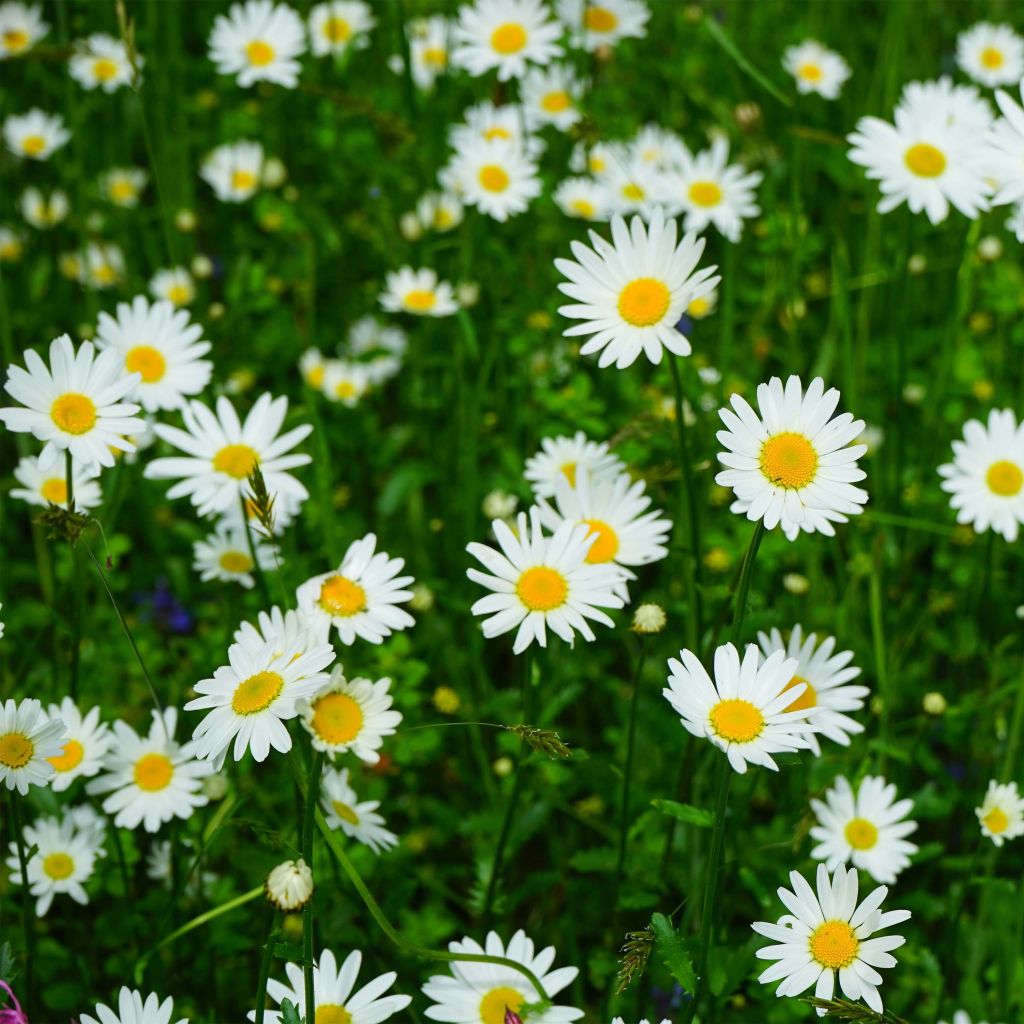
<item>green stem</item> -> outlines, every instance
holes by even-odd
[[[732,633],[732,643],[739,648],[746,611],[753,568],[759,548],[765,532],[763,520],[758,520],[743,561],[740,578],[736,593]]]
[[[877,547],[869,583],[870,616],[878,694],[881,704],[880,736],[883,746],[881,766],[884,770],[885,761],[884,748],[888,741],[889,725],[892,719],[886,660],[886,645],[884,628],[881,565],[882,558],[880,547]]]
[[[22,922],[26,952],[25,982],[26,1004],[26,1014],[33,1014],[36,1002],[36,993],[34,980],[36,956],[34,918],[27,868],[28,859],[26,853],[18,800],[14,790],[9,789],[8,794],[11,813],[11,825],[14,833],[21,879]]]
[[[69,655],[69,692],[72,700],[77,701],[81,634],[82,599],[81,594],[81,563],[74,542],[69,540],[69,551],[71,560],[70,605],[71,641]],[[70,514],[74,511],[73,464],[70,450],[65,451],[66,500],[65,505]]]
[[[302,841],[303,858],[310,871],[313,872],[313,844],[315,815],[324,760],[324,751],[313,750],[307,786],[305,792],[305,802]],[[314,1024],[315,1009],[313,952],[314,940],[314,917],[313,900],[312,895],[303,909],[303,962],[306,1024]]]
[[[255,1020],[257,1024],[265,1024],[265,1011],[270,968],[274,950],[279,935],[278,928],[279,913],[275,910],[272,915],[271,926],[261,959],[258,983]]]
[[[239,496],[243,526],[251,559],[253,564],[253,572],[260,590],[265,606],[269,608],[272,604],[266,578],[257,556],[256,545],[251,524],[249,518],[245,495],[240,491]]]
[[[1024,729],[1024,662],[1022,662],[1021,673],[1010,727],[1007,747],[1002,772],[1001,782],[1007,783],[1013,780],[1015,776],[1018,754]]]
[[[616,903],[621,885],[623,870],[627,854],[630,796],[635,747],[636,722],[641,673],[646,659],[647,651],[647,636],[640,636],[640,647],[632,682],[632,690],[627,739],[627,748],[623,776],[619,846],[615,883]]]

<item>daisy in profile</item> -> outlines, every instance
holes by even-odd
[[[51,504],[67,508],[67,494],[66,467],[57,460],[47,472],[40,469],[38,457],[26,456],[20,460],[14,470],[15,480],[22,486],[11,489],[11,496],[38,507],[45,507]],[[98,466],[86,467],[72,461],[72,482],[75,506],[78,511],[86,511],[100,505],[102,498],[97,478]]]
[[[456,46],[452,61],[475,77],[494,69],[500,81],[523,77],[529,62],[545,66],[564,52],[558,41],[563,31],[542,0],[475,0],[459,8],[459,19],[455,29]]]
[[[309,14],[308,22],[311,51],[316,56],[342,56],[350,47],[363,48],[369,44],[369,35],[376,23],[369,5],[361,0],[327,0],[313,6]]]
[[[55,792],[62,792],[68,789],[75,779],[95,776],[101,769],[103,760],[113,741],[108,725],[100,720],[100,707],[94,706],[84,716],[70,697],[64,697],[59,705],[50,703],[45,713],[49,721],[62,721],[66,730],[62,738],[63,748],[59,754],[48,758],[56,773],[49,784]]]
[[[97,290],[106,290],[120,284],[124,277],[125,267],[123,254],[119,246],[114,243],[103,241],[89,242],[81,256],[81,266],[79,279],[84,286]]]
[[[432,89],[437,78],[447,72],[450,59],[450,48],[454,35],[454,25],[443,16],[436,15],[425,18],[413,18],[406,24],[413,81],[419,89],[427,91]],[[403,72],[403,61],[401,57],[397,57],[388,63],[391,68],[399,73]]]
[[[199,573],[202,581],[234,582],[246,589],[251,589],[255,586],[254,564],[248,538],[244,530],[238,523],[223,520],[210,535],[193,543],[193,569]],[[274,548],[261,540],[258,536],[253,536],[253,543],[259,568],[265,572],[273,570],[276,564]]]
[[[40,5],[23,3],[18,0],[11,0],[0,5],[0,60],[20,56],[33,47],[49,30],[49,26],[42,18]]]
[[[226,512],[238,504],[245,491],[247,478],[255,466],[260,466],[269,493],[282,498],[287,495],[302,501],[308,498],[308,491],[289,471],[312,461],[309,455],[289,452],[312,431],[312,425],[304,424],[280,434],[288,407],[288,398],[265,393],[256,400],[244,421],[240,420],[231,402],[224,396],[218,397],[214,411],[196,399],[186,403],[182,410],[185,430],[159,423],[154,427],[159,438],[185,453],[184,457],[158,458],[146,466],[146,478],[179,480],[167,491],[170,499],[188,495],[201,515]]]
[[[324,362],[324,372],[320,390],[329,401],[343,404],[351,408],[356,406],[372,387],[373,380],[368,364],[353,363],[345,360],[330,359]]]
[[[566,131],[579,121],[582,115],[576,105],[582,93],[582,84],[569,66],[554,64],[546,68],[530,68],[521,82],[521,97],[527,124],[534,128],[550,125],[561,131]]]
[[[329,643],[303,650],[298,644],[277,654],[274,641],[255,650],[244,644],[232,644],[228,651],[228,665],[218,668],[212,677],[198,682],[194,688],[200,695],[185,705],[185,711],[209,710],[192,734],[198,756],[210,760],[219,771],[230,748],[235,761],[239,761],[248,751],[257,762],[265,760],[271,748],[284,753],[291,749],[292,741],[284,722],[298,715],[296,701],[320,689],[329,679],[323,670],[337,657]]]
[[[558,0],[557,7],[558,15],[569,31],[574,45],[582,47],[590,53],[604,46],[613,46],[625,38],[643,38],[646,34],[646,25],[650,15],[650,10],[645,0]]]
[[[103,33],[95,33],[74,44],[74,51],[69,61],[70,76],[85,90],[101,89],[109,94],[126,85],[131,85],[135,74],[124,43],[119,39]],[[136,70],[140,70],[143,62],[141,56],[136,53],[134,57],[136,64]]]
[[[991,779],[981,807],[975,809],[982,835],[991,839],[996,847],[1001,847],[1005,841],[1024,835],[1024,800],[1019,793],[1016,782],[1001,784]]]
[[[305,30],[301,17],[289,6],[269,0],[247,0],[230,6],[227,14],[217,14],[208,41],[210,58],[221,75],[234,75],[240,87],[247,88],[261,81],[268,81],[291,89],[297,85],[301,67],[299,60],[306,48]]]
[[[393,632],[402,630],[415,624],[412,616],[399,606],[411,600],[413,576],[399,576],[405,564],[402,558],[392,558],[383,551],[376,551],[377,537],[372,533],[350,544],[338,568],[307,580],[296,592],[298,611],[319,627],[326,621],[334,626],[342,643],[350,646],[359,638],[378,645]]]
[[[540,194],[541,186],[536,163],[527,156],[519,146],[500,138],[489,140],[476,140],[455,155],[449,166],[452,179],[457,183],[462,201],[467,205],[475,207],[488,216],[500,222],[525,211],[532,200]]]
[[[195,286],[191,275],[188,270],[183,267],[158,270],[151,279],[149,285],[150,294],[156,299],[169,301],[175,306],[182,306],[189,305],[195,297]]]
[[[990,88],[1017,84],[1024,76],[1024,38],[1008,24],[995,24],[983,21],[960,33],[957,39],[956,59],[960,68],[975,81]]]
[[[613,212],[623,216],[639,213],[646,221],[662,212],[664,176],[653,165],[629,156],[622,156],[611,160],[600,174],[598,179],[604,188],[606,202]]]
[[[787,644],[778,628],[773,627],[769,633],[758,632],[758,640],[765,658],[779,650],[797,661],[797,668],[786,689],[802,684],[806,689],[785,709],[818,708],[810,723],[812,730],[843,746],[849,746],[851,735],[863,732],[864,727],[843,712],[861,710],[869,690],[866,686],[851,684],[861,673],[860,667],[852,666],[853,653],[849,651],[835,652],[835,639],[829,635],[819,642],[815,633],[804,636],[800,624],[795,624]],[[808,744],[816,756],[821,754],[817,738],[813,733],[808,738]]]
[[[453,315],[458,309],[452,286],[446,281],[439,280],[435,271],[429,268],[414,269],[408,266],[404,266],[396,272],[389,273],[386,278],[385,287],[379,298],[382,309],[391,312],[404,312],[419,316],[443,317]]]
[[[691,300],[686,309],[686,316],[693,320],[702,320],[714,313],[717,307],[719,295],[717,286],[703,296]]]
[[[609,218],[611,205],[608,200],[606,187],[586,177],[572,177],[562,181],[553,194],[553,199],[563,213],[567,216],[589,221],[604,221]]]
[[[844,996],[851,1000],[861,999],[879,1015],[884,1010],[878,988],[884,978],[876,971],[897,966],[891,951],[903,945],[906,939],[901,935],[874,936],[878,932],[909,920],[910,911],[900,910],[881,912],[880,908],[888,891],[884,885],[875,889],[858,905],[858,873],[840,864],[832,877],[823,863],[817,869],[817,893],[797,871],[790,872],[792,891],[779,887],[778,895],[789,912],[776,923],[754,922],[752,929],[774,943],[757,950],[757,958],[776,961],[758,977],[762,985],[782,980],[775,995],[796,997],[814,985],[814,994],[818,999],[832,1000],[837,982]],[[824,1017],[825,1010],[818,1009],[817,1014]]]
[[[810,836],[819,843],[810,854],[831,872],[841,863],[866,871],[877,882],[891,885],[910,862],[910,856],[918,851],[918,847],[905,839],[917,829],[917,822],[907,819],[914,806],[912,799],[896,800],[896,787],[880,777],[864,776],[855,792],[847,779],[840,775],[835,779],[834,788],[825,792],[825,801],[811,800],[818,824],[810,829]]]
[[[124,208],[134,208],[138,206],[140,195],[148,180],[146,172],[139,168],[112,168],[101,175],[99,185],[101,195],[115,205]]]
[[[28,187],[21,195],[19,205],[22,215],[31,226],[41,230],[49,230],[66,219],[70,206],[67,194],[61,189],[52,189],[47,196],[35,187]]]
[[[572,435],[541,439],[541,450],[527,460],[524,475],[537,498],[553,498],[557,491],[560,480],[565,479],[571,486],[575,487],[577,475],[585,472],[593,483],[615,477],[625,472],[626,466],[610,449],[608,443],[589,440],[581,430]]]
[[[32,349],[26,349],[24,355],[27,369],[15,366],[8,367],[5,390],[24,407],[7,407],[0,409],[0,420],[12,432],[29,432],[44,444],[37,466],[47,472],[55,466],[62,452],[69,451],[73,460],[86,467],[115,465],[112,450],[133,451],[135,446],[124,436],[143,431],[145,422],[134,417],[139,410],[137,405],[122,401],[136,386],[140,378],[139,373],[127,373],[117,353],[103,352],[95,355],[91,342],[84,342],[77,351],[66,333],[50,343],[50,366]]]
[[[63,721],[58,718],[49,718],[43,713],[40,701],[35,699],[25,699],[19,702],[9,698],[0,707],[0,779],[9,791],[15,789],[22,795],[26,795],[31,785],[42,786],[48,784],[56,772],[49,759],[60,755],[66,730]]]
[[[314,965],[313,976],[315,1006],[307,1019],[303,968],[296,963],[287,963],[284,968],[288,984],[270,978],[267,988],[268,996],[279,1005],[288,999],[295,1005],[300,1019],[317,1020],[318,1024],[379,1024],[392,1018],[410,1004],[411,997],[404,995],[384,995],[398,977],[393,971],[381,975],[354,991],[363,956],[359,950],[351,951],[339,968],[332,952],[325,948]],[[281,1024],[283,1018],[279,1011],[269,1010],[264,1013],[263,1024]],[[248,1020],[255,1021],[255,1011],[249,1011]]]
[[[200,171],[201,176],[213,190],[218,199],[227,202],[239,203],[250,199],[261,186],[264,170],[265,156],[262,144],[249,140],[242,140],[232,143],[222,144],[210,152],[203,162]]]
[[[736,499],[730,509],[752,521],[763,520],[766,530],[780,526],[789,540],[795,540],[801,530],[834,536],[833,522],[848,522],[847,516],[859,514],[869,495],[853,484],[866,476],[856,465],[867,446],[850,444],[864,430],[864,420],[854,420],[850,412],[832,417],[841,396],[834,387],[825,393],[822,378],[815,378],[804,392],[800,379],[794,375],[784,385],[777,376],[757,388],[758,415],[740,395],[731,395],[732,409],[724,408],[718,412],[726,427],[715,435],[726,450],[717,455],[726,469],[716,475],[716,483],[733,489]]]
[[[313,747],[328,753],[332,758],[349,750],[366,763],[373,764],[379,760],[379,750],[383,743],[383,738],[394,734],[403,717],[400,712],[392,709],[393,699],[389,692],[391,679],[385,678],[374,681],[362,678],[346,680],[341,667],[337,665],[332,673],[329,684],[307,699],[299,701],[298,708],[303,725],[310,734]]]
[[[802,684],[789,690],[788,684],[795,674],[796,662],[780,651],[762,660],[755,645],[748,645],[742,659],[732,643],[716,648],[713,681],[696,656],[690,650],[681,650],[679,660],[670,658],[668,685],[662,693],[680,716],[682,724],[692,735],[707,739],[725,752],[733,769],[742,775],[750,764],[761,765],[775,771],[779,768],[771,754],[806,749],[814,708],[788,710],[794,699],[804,693]]]
[[[519,1015],[521,1010],[539,1001],[539,995],[524,975],[512,968],[488,963],[455,961],[450,964],[451,975],[433,975],[423,986],[423,993],[434,1003],[423,1012],[429,1020],[462,1024],[504,1024],[508,1013]],[[513,960],[530,970],[538,979],[549,1000],[570,985],[579,973],[577,967],[563,967],[552,970],[556,951],[552,946],[536,952],[533,941],[519,929],[506,946],[496,932],[489,932],[483,947],[470,937],[450,942],[448,947],[451,952],[476,955],[485,954]],[[585,1011],[565,1005],[553,1005],[528,1014],[529,1024],[565,1024],[582,1018]]]
[[[255,625],[247,621],[241,623],[233,638],[235,643],[241,644],[252,652],[268,644],[273,644],[275,658],[287,649],[295,649],[305,653],[328,642],[329,624],[324,622],[315,622],[292,609],[283,610],[274,605],[269,612],[260,611]]]
[[[599,366],[629,367],[642,352],[652,363],[660,363],[664,349],[675,355],[690,355],[690,343],[675,327],[690,301],[711,291],[719,281],[715,266],[697,269],[706,242],[689,233],[677,242],[677,223],[656,211],[647,227],[638,215],[628,226],[620,216],[611,221],[612,244],[591,230],[591,248],[576,240],[570,244],[576,261],[558,258],[554,265],[567,280],[558,284],[559,290],[576,302],[559,308],[560,315],[579,321],[562,332],[567,336],[590,335],[581,348],[581,355],[599,353]]]
[[[352,324],[346,335],[346,349],[351,356],[359,358],[386,354],[402,358],[408,347],[408,337],[405,331],[398,327],[371,316],[364,316]]]
[[[359,802],[357,795],[348,782],[349,773],[347,768],[340,771],[329,767],[323,774],[320,789],[320,800],[328,826],[335,830],[340,829],[347,836],[367,846],[377,854],[398,845],[398,837],[387,829],[385,820],[376,810],[381,804],[377,801]]]
[[[176,818],[188,820],[196,809],[208,804],[208,797],[202,792],[204,778],[213,773],[213,766],[207,761],[197,759],[194,743],[178,744],[174,738],[178,710],[173,707],[151,712],[152,721],[147,736],[141,736],[123,721],[116,721],[113,726],[114,741],[105,758],[104,773],[87,784],[89,794],[108,794],[102,805],[104,812],[114,816],[114,826],[134,829],[142,825],[147,832],[155,833],[161,825]]]
[[[451,231],[461,223],[464,217],[464,207],[461,199],[449,192],[430,192],[421,197],[416,206],[415,215],[418,223],[423,230],[431,230],[440,233]]]
[[[44,162],[57,150],[63,147],[71,139],[71,134],[64,126],[64,121],[60,114],[50,115],[37,108],[33,108],[24,115],[8,115],[3,124],[3,137],[8,150],[15,156]]]
[[[1011,542],[1016,541],[1024,516],[1024,422],[1018,424],[1013,410],[992,410],[988,413],[987,425],[973,418],[964,424],[963,440],[953,440],[953,461],[939,467],[942,489],[951,495],[950,505],[957,513],[957,522],[972,525],[976,532],[981,533],[990,528]]]
[[[161,1002],[160,997],[153,992],[144,997],[140,991],[121,987],[116,1011],[104,1004],[97,1004],[95,1010],[98,1020],[87,1014],[81,1015],[81,1024],[170,1024],[173,1013],[173,999],[169,997]],[[189,1024],[188,1018],[181,1018],[174,1024]]]
[[[1024,81],[1020,90],[1021,103],[1016,102],[1007,92],[996,90],[996,101],[1003,115],[992,127],[985,162],[990,176],[996,184],[996,192],[992,199],[993,205],[1019,204],[1024,203],[1024,175],[1020,172],[1024,164]]]
[[[850,67],[841,56],[813,39],[808,39],[796,45],[788,47],[783,53],[782,66],[793,76],[799,93],[804,94],[814,93],[832,101],[838,97],[843,85],[851,75]]]
[[[564,521],[551,536],[544,536],[539,509],[533,508],[528,519],[526,513],[519,513],[514,530],[502,520],[493,520],[491,526],[501,551],[477,542],[467,544],[467,551],[489,571],[468,568],[467,577],[492,592],[472,604],[472,614],[486,617],[482,625],[484,637],[492,638],[516,629],[513,653],[519,654],[534,642],[546,648],[548,628],[567,643],[573,644],[577,632],[590,642],[595,638],[588,619],[610,627],[615,624],[602,609],[620,609],[625,604],[616,592],[623,579],[622,571],[613,564],[590,564],[586,558],[597,537],[584,525]]]

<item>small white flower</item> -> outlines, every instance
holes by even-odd
[[[1019,794],[1016,782],[1000,784],[995,780],[991,780],[981,806],[975,810],[983,836],[990,838],[996,847],[1001,847],[1005,841],[1024,835],[1024,798]]]
[[[291,912],[301,909],[312,897],[314,887],[312,871],[302,858],[283,862],[274,868],[267,877],[264,888],[267,899],[280,910]]]
[[[220,74],[236,76],[239,85],[245,89],[263,80],[289,88],[297,86],[301,66],[298,59],[306,50],[305,28],[299,15],[289,6],[269,0],[247,0],[230,6],[227,14],[217,14],[209,39],[209,56]]]

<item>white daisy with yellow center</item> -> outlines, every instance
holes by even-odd
[[[605,202],[613,213],[623,216],[638,214],[649,221],[665,205],[664,192],[665,175],[654,165],[639,159],[636,155],[624,153],[615,156],[596,178],[605,189]]]
[[[850,1000],[862,999],[878,1015],[884,1011],[878,988],[884,979],[877,969],[895,968],[897,962],[890,952],[904,944],[905,938],[899,935],[875,936],[878,932],[909,920],[911,913],[904,910],[884,911],[880,909],[888,891],[884,885],[877,888],[858,904],[858,872],[840,864],[831,878],[824,864],[817,868],[817,893],[797,871],[790,872],[792,891],[780,887],[777,892],[788,912],[777,923],[755,922],[752,930],[774,942],[756,952],[759,959],[777,961],[758,977],[762,985],[782,980],[775,994],[780,997],[796,997],[814,985],[814,997],[825,1000],[833,999],[837,981],[844,996]],[[826,1011],[820,1008],[816,1013],[823,1017]]]
[[[245,0],[245,3],[234,3],[225,14],[217,14],[208,40],[209,56],[219,74],[234,75],[239,86],[247,88],[264,81],[292,89],[297,85],[301,67],[299,59],[306,50],[305,26],[299,14],[290,6],[270,0]]]
[[[320,391],[330,402],[344,405],[350,408],[355,408],[373,386],[373,379],[369,365],[338,359],[329,359],[324,362],[324,371]]]
[[[210,185],[218,199],[226,202],[239,203],[250,199],[263,184],[264,171],[267,161],[262,144],[249,140],[240,140],[235,142],[222,144],[210,152],[203,161],[199,175]]]
[[[502,222],[525,211],[542,190],[537,165],[517,143],[501,137],[488,139],[474,139],[455,152],[445,171],[445,180],[458,193],[465,204],[476,208],[493,219]]]
[[[148,735],[142,736],[124,722],[116,721],[113,726],[114,742],[105,757],[103,774],[87,783],[86,789],[89,794],[109,793],[102,805],[104,812],[114,816],[114,826],[134,829],[142,825],[147,832],[154,833],[164,824],[176,818],[188,820],[196,809],[209,803],[203,789],[203,780],[215,771],[209,761],[197,759],[195,743],[178,744],[174,738],[178,709],[171,707],[151,712],[152,720]]]
[[[549,125],[560,131],[566,131],[579,121],[582,116],[577,104],[584,88],[570,66],[559,64],[553,64],[546,68],[530,68],[521,83],[521,101],[528,125],[535,128]]]
[[[574,488],[578,474],[586,473],[593,482],[611,479],[625,472],[626,466],[610,449],[608,443],[591,441],[581,430],[571,436],[564,435],[542,439],[540,451],[526,460],[524,476],[537,498],[553,498],[563,478]]]
[[[19,208],[27,223],[40,230],[49,230],[65,220],[70,208],[67,193],[59,189],[53,189],[47,195],[34,186],[24,189],[19,201]]]
[[[60,755],[66,730],[63,721],[57,718],[48,718],[42,710],[41,702],[33,698],[17,701],[8,698],[0,707],[0,781],[10,790],[26,795],[31,785],[46,786],[56,774],[49,758]]]
[[[309,13],[308,22],[311,52],[316,56],[341,56],[351,48],[361,49],[369,45],[369,34],[376,25],[370,6],[362,0],[327,0],[313,6]]]
[[[68,789],[75,779],[95,776],[101,769],[103,760],[113,741],[108,725],[100,720],[100,708],[95,706],[83,715],[71,697],[64,697],[59,705],[50,703],[45,713],[50,721],[62,721],[66,730],[62,739],[63,747],[60,753],[48,758],[56,773],[49,784],[55,792],[62,792]]]
[[[377,811],[380,801],[359,801],[356,793],[349,783],[349,772],[347,768],[340,770],[327,768],[322,776],[320,790],[320,802],[328,826],[333,829],[340,829],[347,837],[355,839],[378,854],[398,845],[398,837],[386,828],[386,821]]]
[[[976,82],[991,88],[1003,85],[1016,85],[1024,76],[1024,38],[1008,24],[982,21],[975,24],[958,35],[956,56],[959,67]]]
[[[421,230],[445,233],[457,227],[464,220],[464,207],[462,201],[455,194],[448,192],[430,192],[421,197],[416,206],[415,217]]]
[[[159,1024],[170,1024],[173,1013],[173,999],[169,997],[162,1001],[156,993],[151,993],[144,997],[140,991],[122,987],[119,992],[116,1011],[104,1004],[97,1004],[96,1009],[98,1020],[87,1014],[81,1015],[81,1024]],[[181,1018],[175,1024],[190,1024],[186,1018]]]
[[[264,534],[254,527],[252,540],[256,558],[254,564],[248,536],[241,521],[241,508],[237,514],[229,514],[218,524],[214,532],[193,543],[193,568],[204,582],[215,581],[236,583],[246,589],[252,589],[255,584],[256,563],[263,572],[273,571],[277,563],[274,547],[263,540]]]
[[[413,81],[419,89],[428,91],[432,89],[437,78],[447,72],[450,55],[450,44],[454,35],[454,23],[439,14],[425,18],[412,18],[406,24]],[[388,64],[396,73],[404,73],[404,60],[396,55]]]
[[[0,224],[0,263],[5,263],[15,262],[21,258],[24,248],[24,237],[22,232],[12,229],[6,225]]]
[[[726,450],[717,454],[725,469],[715,477],[717,484],[732,488],[736,498],[730,509],[752,521],[763,520],[766,530],[780,526],[788,539],[795,540],[801,530],[834,536],[833,522],[847,522],[847,516],[859,514],[869,495],[853,484],[866,476],[856,463],[866,450],[865,444],[849,445],[864,430],[864,422],[847,413],[832,417],[841,396],[835,388],[825,391],[822,378],[815,378],[804,393],[799,377],[791,376],[784,386],[778,377],[757,387],[758,414],[740,395],[731,395],[731,407],[718,411],[727,429],[715,435]]]
[[[782,66],[793,76],[799,94],[816,94],[828,100],[837,99],[843,86],[852,73],[850,67],[840,55],[813,39],[808,39],[788,48],[783,53]]]
[[[559,290],[576,302],[558,308],[561,315],[580,322],[562,332],[567,336],[589,336],[581,348],[582,355],[599,353],[599,366],[629,367],[642,352],[652,363],[660,363],[664,349],[681,357],[691,353],[689,341],[675,328],[688,303],[710,292],[720,280],[714,266],[697,269],[706,242],[689,233],[677,243],[677,224],[657,210],[647,226],[638,215],[629,225],[619,216],[611,221],[612,243],[590,231],[591,248],[576,240],[570,244],[575,261],[557,258],[554,265],[567,280],[558,284]]]
[[[185,306],[191,304],[195,297],[195,285],[191,275],[187,269],[183,267],[170,268],[158,270],[150,281],[149,286],[150,293],[155,299],[169,301],[175,306]]]
[[[364,316],[353,323],[347,333],[345,346],[348,354],[354,358],[377,357],[385,354],[399,359],[403,357],[408,347],[408,336],[403,329],[372,316]]]
[[[379,297],[381,307],[388,312],[403,312],[418,316],[441,317],[453,315],[459,309],[451,283],[439,279],[435,271],[430,268],[415,269],[409,266],[403,266],[398,271],[387,274],[384,290]]]
[[[327,752],[331,757],[350,751],[366,763],[375,764],[379,759],[383,738],[394,734],[402,719],[401,713],[392,709],[393,699],[389,692],[391,680],[387,678],[372,681],[363,677],[346,681],[341,666],[337,666],[332,673],[329,684],[297,704],[302,723],[310,735],[313,748]]]
[[[50,26],[42,18],[40,5],[23,3],[18,0],[10,0],[0,5],[0,60],[21,56],[39,41],[49,30]]]
[[[126,85],[131,85],[134,74],[124,42],[120,39],[103,33],[95,33],[74,43],[74,51],[69,61],[69,72],[82,88],[89,90],[99,89],[109,94]],[[134,56],[136,70],[141,71],[144,59],[136,52]]]
[[[48,471],[40,470],[38,457],[26,456],[20,460],[14,470],[14,477],[21,486],[10,489],[11,496],[38,507],[46,507],[51,504],[66,508],[68,495],[66,475],[66,466],[57,461]],[[98,467],[86,468],[73,461],[72,466],[72,485],[74,493],[75,509],[85,511],[99,506],[103,498],[97,481]]]
[[[493,592],[473,603],[472,614],[486,616],[482,625],[484,636],[490,638],[517,629],[512,652],[519,654],[534,642],[545,648],[548,628],[568,643],[573,643],[577,632],[590,642],[595,639],[589,620],[613,627],[613,622],[602,609],[622,608],[624,601],[615,593],[623,578],[622,570],[613,563],[593,564],[586,557],[598,538],[583,524],[562,522],[551,537],[544,535],[539,508],[532,508],[529,515],[519,513],[514,532],[503,520],[494,520],[491,525],[501,551],[480,543],[467,544],[467,551],[489,571],[485,573],[473,568],[466,570],[470,579]]]
[[[591,52],[603,47],[614,46],[624,38],[642,38],[646,36],[646,28],[650,15],[650,8],[644,0],[557,0],[557,10],[559,17],[569,30],[573,44]]]
[[[971,525],[978,534],[991,529],[1011,542],[1017,540],[1024,517],[1024,421],[1019,423],[1012,409],[992,409],[985,424],[971,418],[964,424],[963,439],[952,441],[953,461],[939,467],[942,489],[951,495],[950,504],[957,514],[957,522]]]
[[[655,123],[649,123],[639,128],[628,146],[630,160],[650,166],[658,170],[668,170],[678,166],[685,160],[690,151],[684,140],[678,134]]]
[[[500,81],[523,77],[529,64],[546,65],[564,52],[558,41],[563,31],[543,0],[475,0],[460,7],[458,21],[454,32],[455,46],[452,62],[477,77],[495,69]]]
[[[100,193],[107,200],[117,206],[130,209],[138,206],[139,198],[148,180],[148,175],[140,168],[129,167],[127,168],[113,168],[103,173],[99,180]]]
[[[1001,847],[1006,841],[1024,835],[1024,799],[1019,792],[1016,782],[1001,784],[994,780],[990,780],[982,805],[975,809],[982,835],[991,839],[996,847]]]
[[[1016,101],[1009,93],[997,89],[996,101],[1003,116],[992,126],[985,162],[988,175],[995,182],[996,192],[992,199],[993,205],[1018,204],[1018,219],[1021,206],[1024,202],[1024,81],[1019,90],[1020,102]],[[1008,229],[1021,233],[1010,221],[1007,225]]]
[[[796,662],[779,651],[762,661],[756,645],[747,645],[742,659],[732,643],[717,647],[714,657],[714,680],[710,677],[693,652],[683,649],[679,659],[669,659],[669,679],[663,695],[679,714],[683,725],[692,735],[707,739],[725,752],[733,769],[740,773],[746,772],[748,763],[778,771],[778,766],[771,755],[809,748],[807,737],[811,730],[810,718],[816,713],[814,708],[790,708],[794,700],[804,692],[805,684],[790,688],[789,684],[795,674]]]
[[[37,108],[33,108],[24,115],[9,115],[3,122],[3,137],[8,150],[16,157],[40,161],[45,161],[57,150],[64,146],[71,138],[70,132],[65,128],[62,116],[58,114],[50,115]]]
[[[274,645],[275,655],[284,653],[286,649],[298,649],[302,654],[328,642],[329,623],[315,622],[294,609],[283,610],[274,605],[269,612],[259,611],[255,625],[247,621],[241,623],[233,637],[235,643],[241,644],[254,653],[269,643]]]
[[[82,254],[79,280],[88,288],[103,291],[117,286],[124,280],[125,264],[122,250],[116,243],[100,241],[89,243]]]
[[[717,308],[719,294],[717,286],[705,295],[691,301],[686,308],[686,316],[697,321],[705,319],[714,313]]]
[[[610,215],[611,205],[608,199],[608,190],[601,184],[585,177],[572,177],[562,181],[555,190],[553,197],[560,210],[568,217],[594,222],[607,220]]]

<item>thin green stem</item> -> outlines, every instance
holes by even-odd
[[[265,1024],[265,1012],[269,974],[274,951],[279,934],[278,929],[279,913],[275,910],[272,915],[271,926],[261,959],[258,983],[255,1018],[256,1024]]]
[[[25,981],[26,1003],[26,1012],[29,1016],[34,1012],[36,1001],[36,991],[34,981],[36,958],[34,915],[27,868],[28,859],[26,852],[18,799],[13,790],[9,789],[8,794],[11,814],[10,819],[15,838],[21,882],[22,923],[26,952]]]
[[[303,858],[310,871],[313,872],[313,844],[315,817],[325,752],[316,749],[312,753],[308,782],[306,788],[302,838],[302,848]],[[306,1017],[307,1024],[313,1024],[315,1011],[313,953],[314,939],[314,914],[313,899],[312,896],[303,909],[303,965]]]
[[[881,551],[880,546],[876,550],[869,582],[869,598],[871,627],[878,695],[881,703],[880,739],[883,743],[882,767],[884,768],[884,745],[888,742],[889,725],[892,719],[892,712],[888,682],[883,609]]]
[[[69,654],[69,692],[72,700],[77,700],[81,637],[82,596],[81,591],[81,562],[74,542],[69,540],[69,553],[71,561],[70,592],[70,610],[71,640]],[[65,451],[66,509],[70,512],[74,512],[73,462],[70,450]]]
[[[627,853],[631,786],[635,748],[636,720],[639,700],[640,680],[647,653],[647,636],[643,634],[640,638],[640,646],[633,677],[629,721],[628,725],[626,757],[623,774],[619,844],[615,886],[616,902],[620,889],[623,871]]]
[[[243,526],[251,559],[253,564],[253,572],[260,590],[265,606],[269,608],[273,603],[270,597],[269,589],[263,569],[258,560],[255,539],[249,518],[245,495],[240,491],[239,496]]]
[[[1018,684],[1015,703],[1011,721],[1006,752],[1003,764],[1001,782],[1010,783],[1015,777],[1018,755],[1024,730],[1024,661],[1022,661],[1020,679]]]
[[[748,601],[751,580],[754,565],[759,548],[765,532],[763,520],[758,520],[745,555],[735,599],[732,633],[732,642],[739,649]]]

